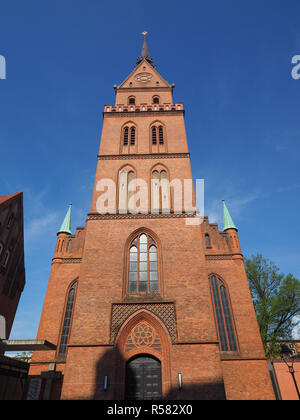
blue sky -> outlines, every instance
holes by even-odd
[[[300,80],[291,78],[292,56],[300,54],[300,1],[256,0],[165,1],[137,2],[86,0],[17,1],[1,2],[0,25],[0,54],[6,58],[7,80],[0,80],[0,194],[11,194],[17,191],[24,191],[26,286],[21,298],[11,338],[35,338],[48,281],[57,232],[71,200],[73,204],[72,228],[84,225],[89,210],[101,131],[103,106],[114,102],[113,84],[120,84],[133,69],[142,45],[142,31],[147,29],[149,50],[161,75],[171,83],[175,83],[174,100],[184,102],[193,178],[205,178],[205,214],[222,229],[222,199],[224,198],[239,232],[243,253],[248,256],[259,252],[276,263],[282,271],[300,277],[299,241],[300,229],[298,220],[300,200],[299,156],[300,152]]]

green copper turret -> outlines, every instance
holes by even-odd
[[[225,231],[229,229],[235,229],[237,232],[238,230],[233,221],[226,206],[225,201],[226,200],[222,200],[223,202],[224,220],[224,226],[223,231]]]
[[[72,234],[71,229],[71,209],[72,203],[71,205],[70,203],[69,208],[64,219],[59,231],[56,233],[63,233]]]

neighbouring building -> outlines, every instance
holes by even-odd
[[[4,348],[2,340],[6,341],[9,337],[12,327],[19,300],[25,284],[24,251],[23,214],[23,196],[22,191],[11,195],[0,195],[0,400],[17,400],[23,398],[27,379],[27,373],[29,368],[29,364],[19,360],[15,360],[4,355]]]
[[[201,218],[196,210],[194,192],[182,212],[180,207],[181,199],[190,193],[191,167],[186,134],[183,102],[173,102],[173,84],[169,84],[156,70],[145,39],[142,51],[134,69],[120,86],[115,86],[115,105],[104,105],[102,133],[92,201],[85,225],[77,228],[74,235],[71,230],[71,205],[58,232],[49,282],[36,339],[44,339],[56,345],[58,349],[33,353],[30,371],[30,399],[64,399],[133,400],[162,399],[175,400],[202,399],[219,400],[260,399],[271,400],[275,397],[248,284],[236,227],[224,202],[224,229],[219,232],[218,225],[209,223],[208,217]]]
[[[279,357],[270,359],[269,363],[269,367],[276,394],[277,399],[282,400],[300,400],[300,340],[293,340],[285,344],[290,348],[290,356]]]
[[[0,315],[5,321],[5,327],[3,329],[3,338],[8,338],[10,333],[20,297],[24,287],[25,283],[24,252],[23,205],[23,195],[21,191],[12,195],[0,195]]]

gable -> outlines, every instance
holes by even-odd
[[[125,80],[122,84],[118,86],[118,89],[127,88],[138,88],[145,87],[149,88],[154,87],[166,87],[171,88],[171,85],[165,80],[161,76],[155,69],[155,68],[144,59]]]

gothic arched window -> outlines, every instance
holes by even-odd
[[[212,297],[219,338],[221,351],[237,351],[237,347],[233,321],[229,301],[229,297],[225,286],[222,280],[213,275],[210,279]]]
[[[128,145],[129,129],[127,126],[124,128],[123,137],[123,145],[126,146]]]
[[[154,292],[158,292],[159,285],[158,270],[158,256],[157,247],[152,237],[149,234],[141,233],[131,242],[129,250],[128,285],[128,293],[139,293],[145,294]]]
[[[164,124],[160,121],[154,121],[150,126],[150,151],[153,153],[163,153],[167,151],[167,147],[166,128]]]
[[[131,145],[135,145],[135,127],[133,127],[135,126],[131,127],[130,142]]]
[[[207,232],[205,235],[205,239],[206,247],[211,247],[210,238],[209,234]]]
[[[68,340],[70,331],[70,327],[72,315],[75,296],[76,290],[77,282],[75,282],[70,289],[68,293],[67,303],[66,306],[64,318],[63,327],[61,335],[59,350],[59,355],[64,356],[66,353]]]
[[[153,127],[152,128],[152,144],[155,145],[157,144],[157,130],[155,126]]]
[[[136,146],[137,140],[137,127],[130,121],[126,123],[126,125],[122,128],[121,135],[121,142],[120,153],[135,153],[137,150]]]
[[[161,126],[159,126],[159,144],[162,144],[160,145],[164,144],[164,140],[163,127]]]

